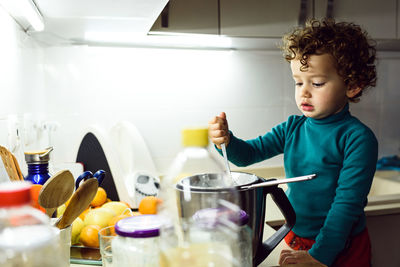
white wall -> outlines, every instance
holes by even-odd
[[[23,114],[43,113],[45,110],[43,75],[43,48],[30,39],[0,5],[0,34],[1,35],[0,48],[0,144],[4,145],[13,150],[21,162],[23,159],[21,140],[13,143],[9,143],[9,132],[17,127],[11,127],[9,120],[21,123]],[[16,131],[12,131],[13,135],[16,136]],[[21,137],[24,134],[20,131],[19,133]]]
[[[226,110],[231,130],[240,137],[251,138],[264,133],[291,114],[299,114],[294,102],[293,92],[294,88],[288,65],[282,58],[279,51],[226,51],[124,48],[90,47],[54,47],[45,49],[45,60],[46,94],[49,99],[48,112],[60,120],[65,120],[64,126],[69,126],[71,135],[77,134],[77,129],[91,123],[100,123],[106,128],[120,120],[128,120],[134,123],[145,138],[159,171],[164,172],[172,159],[180,149],[179,133],[182,127],[190,125],[207,125],[209,118]],[[399,95],[398,90],[399,80],[395,72],[400,66],[399,53],[380,53],[378,86],[365,94],[360,103],[352,105],[351,111],[374,130],[381,144],[380,155],[397,154],[400,146],[400,127],[395,123],[399,118]],[[260,165],[281,165],[281,157],[265,162]],[[78,117],[72,116],[75,111]]]
[[[230,51],[159,49],[153,48],[123,48],[76,46],[60,47],[41,47],[19,30],[5,14],[1,13],[0,18],[9,24],[1,22],[0,31],[2,38],[0,53],[6,60],[0,60],[0,81],[3,103],[0,108],[0,113],[4,119],[10,114],[17,114],[21,118],[31,116],[34,120],[59,122],[60,126],[54,134],[52,144],[55,148],[53,155],[55,161],[74,161],[79,143],[85,128],[93,124],[99,125],[106,131],[119,120],[127,120],[134,123],[145,139],[158,171],[163,174],[180,148],[180,130],[185,126],[207,125],[208,119],[222,111],[227,113],[230,127],[237,136],[244,138],[251,138],[264,133],[294,113],[299,114],[294,102],[294,88],[288,64],[282,59],[279,51]],[[361,102],[351,106],[352,112],[373,129],[380,142],[380,156],[398,153],[400,145],[399,106],[400,94],[398,90],[400,81],[397,72],[400,66],[400,53],[381,52],[378,69],[379,77],[378,86],[362,97]],[[257,165],[282,165],[282,156]],[[48,145],[47,137],[42,135],[41,141],[29,147]],[[2,131],[2,143],[7,142]],[[3,120],[1,126],[3,130],[6,124]]]

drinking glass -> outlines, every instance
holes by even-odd
[[[114,226],[110,226],[108,227],[102,228],[99,232],[99,240],[100,252],[102,260],[102,266],[105,267],[112,267],[112,251],[111,244],[112,240],[116,235],[114,228]]]

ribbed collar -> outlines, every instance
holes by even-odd
[[[349,108],[349,104],[347,103],[345,106],[339,113],[333,114],[324,118],[320,119],[316,119],[308,117],[307,119],[310,123],[317,124],[327,124],[334,123],[343,119],[350,116]]]

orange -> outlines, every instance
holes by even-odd
[[[91,206],[96,207],[100,206],[106,202],[107,198],[107,194],[105,190],[101,187],[98,187],[97,193],[96,194],[94,198],[90,204]]]
[[[40,190],[41,192],[42,186],[41,184],[32,184],[30,191],[31,199],[31,206],[33,206],[35,208],[40,210],[45,213],[45,209],[39,205],[38,201]]]
[[[161,199],[158,198],[153,196],[146,196],[140,201],[138,211],[142,214],[156,214],[157,212],[157,207],[160,202],[161,204]]]
[[[114,217],[109,221],[108,226],[115,226],[115,225],[119,220],[133,216],[134,215],[126,214],[120,214],[122,215],[118,215]],[[115,233],[115,232],[114,228],[110,228],[110,231],[113,236]]]
[[[98,234],[101,228],[99,225],[86,225],[81,231],[79,239],[81,243],[85,246],[92,247],[99,247],[99,241]]]

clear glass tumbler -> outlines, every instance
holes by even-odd
[[[103,228],[99,231],[99,242],[100,252],[102,260],[102,266],[105,267],[111,267],[113,266],[112,251],[111,244],[112,240],[116,235],[114,228],[114,226],[111,226]]]

